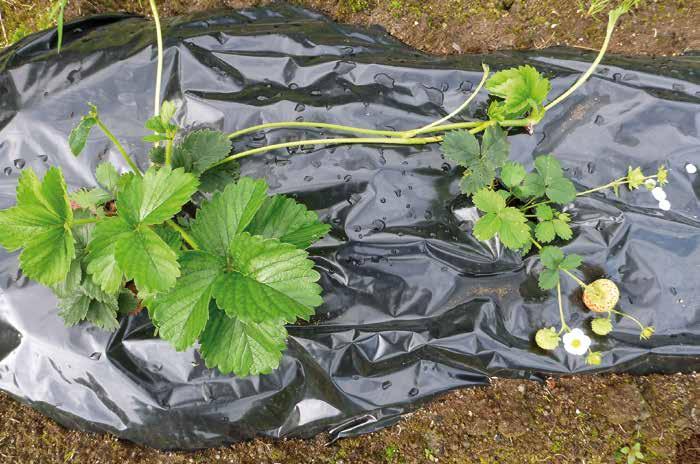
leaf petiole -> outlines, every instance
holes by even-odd
[[[557,286],[557,292],[559,312],[561,324],[561,328],[557,334],[561,334],[566,331],[570,331],[570,327],[566,324],[564,316],[562,300],[561,291],[561,285],[558,281]]]
[[[171,162],[173,147],[173,138],[169,138],[166,143],[165,150],[165,158],[164,162],[165,166],[171,166]]]
[[[639,320],[632,316],[624,312],[613,309],[611,309],[610,312],[630,319],[633,321],[644,331],[645,327]]]
[[[96,122],[97,126],[101,129],[106,136],[110,139],[134,173],[140,177],[144,176],[143,174],[136,164],[118,140],[113,134],[105,125],[101,120],[97,114],[94,115]]]
[[[191,235],[188,233],[172,219],[166,222],[169,227],[178,232],[185,242],[194,250],[198,250],[200,249],[198,245]]]
[[[78,225],[93,224],[101,221],[101,218],[95,217],[90,218],[74,219],[72,224],[75,226]]]
[[[583,288],[587,288],[587,284],[580,279],[575,275],[569,271],[565,269],[560,269],[561,271],[565,273],[574,280]]]

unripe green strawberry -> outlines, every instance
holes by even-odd
[[[607,312],[612,310],[618,302],[620,294],[619,290],[615,283],[607,279],[599,279],[586,286],[583,295],[583,302],[591,311],[598,312]]]

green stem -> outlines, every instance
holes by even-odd
[[[187,244],[194,250],[199,250],[199,247],[195,240],[180,226],[173,220],[171,219],[166,222],[169,227],[178,232]]]
[[[612,309],[611,312],[619,315],[623,317],[626,317],[632,320],[643,330],[645,329],[645,326],[638,320],[634,317],[626,313]]]
[[[112,133],[104,124],[99,117],[96,117],[96,123],[106,136],[110,139],[134,173],[141,177],[142,173],[136,164],[126,151],[122,145]]]
[[[561,291],[561,284],[557,282],[557,292],[559,311],[560,318],[561,324],[561,328],[559,332],[559,334],[563,333],[565,331],[570,331],[570,327],[566,324],[564,316],[562,300]]]
[[[580,279],[575,275],[569,271],[564,269],[559,269],[562,271],[574,280],[583,288],[587,288],[587,284]]]
[[[398,145],[421,145],[431,143],[440,142],[443,137],[435,136],[437,137],[415,138],[410,139],[394,138],[345,138],[315,139],[296,141],[274,144],[258,148],[247,150],[230,156],[212,165],[209,169],[227,162],[252,155],[283,148],[299,147],[306,145],[328,145],[351,144],[375,144]]]
[[[474,134],[475,134],[484,130],[489,127],[494,125],[498,123],[497,122],[492,120],[488,120],[481,123],[481,124],[474,128],[469,130],[469,133]]]
[[[171,162],[173,146],[173,140],[172,138],[167,140],[165,148],[165,157],[164,164],[169,167],[171,166]]]
[[[630,181],[624,180],[628,178],[626,176],[621,178],[620,178],[602,186],[601,186],[577,193],[576,196],[582,196],[602,190],[613,187],[617,185],[622,185],[627,183]]]
[[[488,78],[489,72],[489,68],[487,64],[482,64],[483,72],[482,78],[476,89],[471,94],[459,107],[444,117],[420,128],[403,133],[406,138],[411,138],[418,134],[422,133],[451,119],[463,111],[471,102],[476,96]]]
[[[607,50],[617,21],[621,15],[610,13],[608,22],[606,34],[603,44],[596,58],[585,73],[568,89],[558,97],[544,107],[547,112],[567,98],[588,80],[602,60]]]
[[[396,131],[386,130],[379,130],[367,129],[349,126],[326,123],[314,122],[278,122],[274,123],[267,123],[249,127],[229,134],[229,139],[234,139],[246,134],[258,132],[265,129],[288,128],[318,128],[331,130],[339,132],[344,132],[371,135],[376,135],[392,137],[400,137],[401,133]]]
[[[157,49],[158,53],[157,60],[157,65],[156,80],[154,100],[154,114],[159,116],[160,105],[161,85],[163,69],[163,43],[161,26],[158,12],[155,0],[149,0],[150,6],[153,16],[156,28],[157,44]]]
[[[536,240],[531,237],[530,238],[531,242],[540,250],[542,250],[543,246],[536,241]]]

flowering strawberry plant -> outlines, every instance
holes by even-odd
[[[121,173],[110,162],[98,165],[95,174],[99,187],[69,192],[60,168],[50,168],[41,180],[31,168],[24,171],[18,181],[16,206],[0,212],[0,245],[11,251],[22,249],[19,259],[23,273],[53,290],[58,299],[59,313],[70,326],[86,320],[108,331],[118,328],[118,317],[146,307],[159,335],[181,351],[198,343],[206,366],[243,376],[270,372],[277,367],[286,344],[285,324],[309,318],[322,302],[319,275],[305,250],[329,231],[314,212],[284,195],[268,195],[266,181],[238,176],[238,160],[274,149],[311,145],[366,144],[393,145],[422,145],[440,142],[443,155],[462,167],[461,190],[481,213],[472,230],[478,240],[498,240],[507,248],[524,255],[536,251],[540,261],[539,286],[544,290],[557,290],[562,327],[541,328],[535,335],[536,344],[546,350],[556,349],[562,341],[568,353],[587,356],[588,363],[600,364],[601,354],[590,349],[591,341],[581,328],[570,328],[566,323],[561,295],[560,274],[571,277],[583,288],[583,301],[589,309],[603,316],[592,319],[591,331],[602,336],[613,330],[613,316],[627,317],[639,324],[641,338],[648,338],[654,331],[618,308],[618,286],[605,278],[586,284],[576,274],[584,258],[564,252],[558,245],[573,238],[569,209],[577,197],[604,190],[649,188],[665,210],[670,207],[662,188],[667,181],[667,170],[662,166],[651,176],[636,168],[605,185],[580,192],[566,176],[558,160],[548,153],[535,158],[533,170],[509,159],[508,131],[533,129],[549,111],[582,85],[602,60],[617,20],[637,2],[626,0],[610,12],[605,42],[592,66],[563,94],[548,102],[551,83],[532,66],[522,66],[490,74],[487,65],[478,87],[458,109],[429,125],[406,131],[377,130],[317,122],[285,122],[262,124],[228,134],[208,129],[187,132],[174,122],[179,107],[172,101],[160,102],[163,57],[161,32],[155,2],[151,0],[157,32],[158,56],[154,116],[145,122],[145,142],[154,144],[149,153],[150,164],[144,171],[129,155],[93,105],[67,139],[75,156],[84,151],[91,130],[102,130],[131,169]],[[232,139],[273,128],[319,128],[362,136],[290,141],[232,153]],[[448,122],[466,108],[483,86],[492,96],[485,121]]]

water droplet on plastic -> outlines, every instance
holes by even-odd
[[[101,353],[97,352],[93,352],[89,357],[91,359],[95,361],[98,361],[101,357]]]
[[[311,176],[305,176],[304,179],[305,182],[311,182],[313,179],[313,177]]]
[[[599,125],[603,125],[605,123],[605,119],[600,115],[597,115],[594,121],[595,124],[601,126]]]
[[[38,158],[41,162],[46,163],[48,160],[48,156],[46,155],[39,155]]]
[[[386,203],[386,198],[382,197],[381,199],[380,197],[380,203]]]
[[[295,119],[296,122],[302,122],[304,121],[304,117],[302,116],[297,116]]]
[[[595,163],[593,162],[588,162],[587,165],[587,170],[589,174],[593,174],[595,171]]]
[[[14,166],[18,169],[23,169],[26,163],[25,162],[23,159],[15,159],[14,162]]]
[[[313,90],[309,93],[313,96],[321,96],[322,94],[323,93],[319,90]]]
[[[343,181],[346,182],[346,183],[351,181],[352,180],[352,176],[350,175],[346,175],[343,177]]]
[[[415,387],[414,387],[409,390],[408,394],[413,397],[414,396],[418,395],[419,391],[419,389]]]
[[[356,204],[361,200],[361,196],[360,195],[355,193],[356,194],[352,194],[348,199],[348,202],[352,205],[354,206]]]
[[[3,173],[8,176],[10,176],[12,173],[12,168],[10,167],[6,167],[5,169],[4,167]]]
[[[399,189],[395,190],[394,192],[396,196],[397,197],[401,197],[402,193],[403,192]]]
[[[386,225],[385,222],[379,219],[374,219],[376,220],[372,221],[373,228],[372,230],[376,232],[381,232],[385,229]]]
[[[461,82],[458,88],[459,91],[463,93],[467,93],[471,91],[473,87],[473,83],[469,81],[465,81]]]
[[[386,381],[382,383],[381,388],[384,390],[386,390],[392,386],[392,382],[390,381]]]
[[[295,90],[299,88],[299,85],[295,83],[290,83],[289,85],[289,89],[291,90]]]
[[[428,220],[432,219],[433,216],[431,211],[425,211],[424,216],[425,219]]]
[[[451,169],[451,165],[448,163],[443,163],[441,166],[441,170],[446,173],[450,171]]]
[[[295,106],[294,110],[298,112],[301,112],[305,110],[306,109],[304,104],[300,103],[299,103]]]
[[[314,168],[318,168],[321,167],[322,163],[318,160],[313,160],[311,163],[311,164]]]
[[[622,76],[622,74],[620,73],[614,73],[613,75],[613,79],[614,81],[618,81],[621,80]]]
[[[670,293],[675,296],[677,295],[677,289],[674,287],[670,287]]]

